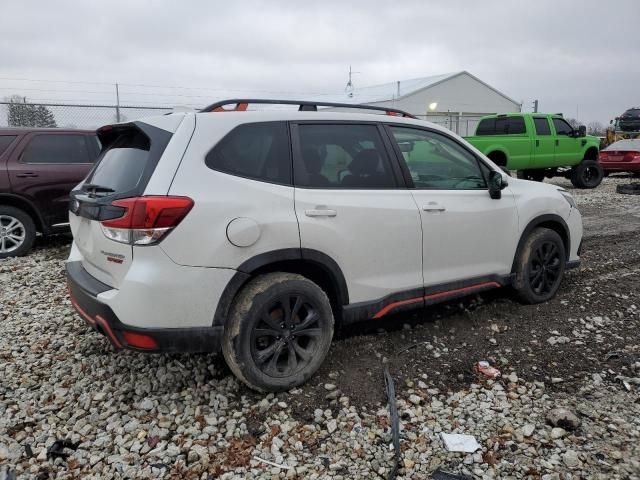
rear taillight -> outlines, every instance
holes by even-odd
[[[194,201],[187,197],[163,196],[143,196],[112,201],[113,206],[126,209],[120,218],[101,221],[101,228],[106,237],[117,242],[135,245],[149,245],[157,243],[169,232],[179,224],[193,207]]]
[[[601,151],[599,154],[599,159],[600,161],[604,161],[608,160],[608,152]]]
[[[623,160],[629,162],[640,161],[640,152],[628,152],[624,155]]]

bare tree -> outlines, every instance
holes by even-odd
[[[594,122],[590,122],[587,126],[587,132],[589,135],[602,136],[605,134],[605,126],[601,123],[597,121],[592,121]]]
[[[570,118],[570,117],[565,119],[571,126],[572,128],[576,129],[579,127],[580,123],[579,121],[574,118]]]

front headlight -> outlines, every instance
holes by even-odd
[[[577,205],[574,198],[568,193],[560,191],[561,194],[564,198],[569,204],[572,208],[577,208]]]

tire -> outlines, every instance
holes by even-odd
[[[625,184],[617,185],[616,188],[616,192],[622,194],[636,195],[640,195],[640,183],[633,183],[631,184]]]
[[[532,304],[545,302],[554,297],[561,283],[564,273],[566,262],[565,248],[562,239],[555,231],[545,228],[537,228],[528,237],[518,255],[516,263],[516,278],[514,282],[514,288],[523,303]]]
[[[545,175],[545,170],[538,170],[532,169],[534,170],[519,170],[517,173],[518,178],[533,181],[540,182],[544,181]]]
[[[597,160],[583,160],[581,163],[572,168],[571,173],[571,182],[575,187],[588,189],[597,187],[601,182],[604,176],[604,170]]]
[[[0,259],[11,257],[22,256],[28,253],[32,247],[36,237],[36,228],[33,220],[30,215],[20,209],[10,206],[4,206],[0,205]]]
[[[324,291],[314,283],[301,275],[286,273],[269,273],[252,279],[241,291],[233,303],[228,321],[225,327],[222,345],[223,355],[232,372],[250,388],[263,392],[275,392],[288,390],[304,383],[317,371],[329,351],[334,331],[334,320],[330,302]],[[291,313],[287,319],[286,304]]]

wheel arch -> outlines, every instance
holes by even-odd
[[[13,194],[0,194],[0,205],[4,205],[9,206],[23,210],[32,218],[38,232],[47,233],[48,231],[48,227],[37,209],[32,202],[20,196]]]
[[[592,145],[588,147],[585,151],[583,156],[583,160],[598,160],[599,156],[599,151],[597,147]]]
[[[334,313],[336,324],[341,323],[342,307],[349,303],[348,289],[344,275],[337,263],[329,256],[317,250],[291,248],[271,251],[260,254],[249,259],[242,263],[223,291],[214,314],[213,325],[224,325],[234,300],[243,287],[255,276],[267,273],[278,272],[294,273],[302,275],[315,283],[325,291],[331,303]]]
[[[517,261],[519,257],[526,241],[530,234],[537,228],[548,228],[558,233],[562,240],[567,254],[567,259],[569,258],[571,245],[570,232],[567,224],[563,218],[555,214],[545,214],[537,217],[530,221],[525,228],[522,233],[518,243],[513,261],[511,272],[515,274]]]
[[[497,165],[502,167],[506,167],[508,162],[508,155],[503,149],[493,147],[488,149],[488,153],[485,155]]]

